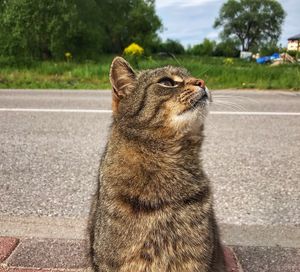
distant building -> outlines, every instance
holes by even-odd
[[[300,51],[300,34],[298,34],[289,38],[288,39],[288,48],[287,46],[288,51]]]

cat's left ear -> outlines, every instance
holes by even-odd
[[[127,61],[121,57],[116,57],[112,62],[110,70],[110,80],[112,87],[113,91],[112,96],[112,106],[113,112],[117,112],[120,100],[130,93],[131,93],[135,86],[136,82],[136,74]]]

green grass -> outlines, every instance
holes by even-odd
[[[182,66],[188,69],[193,76],[201,78],[205,80],[211,89],[244,88],[267,89],[281,89],[300,90],[300,65],[294,65],[288,64],[272,67],[268,65],[260,65],[253,62],[249,62],[238,59],[234,59],[233,64],[225,64],[223,58],[179,56],[176,60],[168,58],[146,57],[140,60],[138,69],[146,69],[168,65]],[[108,76],[110,64],[113,58],[111,55],[104,55],[96,62],[89,61],[80,63],[72,62],[36,62],[29,65],[13,65],[12,67],[7,63],[2,66],[0,58],[0,88],[52,88],[75,89],[106,89],[110,88]]]

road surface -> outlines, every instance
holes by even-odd
[[[0,235],[14,232],[29,233],[33,235],[70,237],[83,230],[77,227],[87,218],[90,200],[95,187],[100,156],[105,144],[111,117],[110,105],[111,97],[109,91],[80,91],[40,90],[36,91],[18,90],[0,90],[0,222]],[[211,112],[207,120],[202,158],[205,170],[212,181],[217,215],[226,239],[232,244],[279,245],[300,248],[300,93],[279,91],[243,91],[213,91],[214,101],[210,108]],[[51,228],[51,223],[61,227],[63,234]],[[74,233],[66,232],[74,227]]]

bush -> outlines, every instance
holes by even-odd
[[[269,56],[275,53],[279,53],[281,51],[279,47],[277,46],[278,45],[273,43],[262,46],[259,52],[261,56]]]
[[[29,57],[39,59],[48,59],[52,57],[63,58],[63,52],[67,49],[70,36],[76,31],[74,25],[77,22],[78,18],[74,1],[43,1],[33,0],[29,1],[21,0],[13,0],[9,1],[4,1],[3,8],[0,14],[0,22],[1,26],[0,37],[3,42],[1,45],[0,50],[3,55],[17,56],[19,58]]]
[[[170,39],[167,39],[166,42],[160,44],[159,47],[159,51],[161,52],[165,52],[173,54],[184,54],[185,52],[185,50],[181,43],[178,41]]]
[[[238,49],[238,45],[236,41],[229,39],[227,40],[217,44],[214,51],[214,56],[221,56],[228,57],[226,58],[238,57],[240,53],[240,50]]]
[[[294,57],[298,56],[297,55],[297,51],[295,50],[290,50],[286,52],[291,56]]]
[[[23,57],[7,56],[1,56],[0,54],[0,66],[1,68],[8,67],[14,67],[12,68],[19,67],[30,67],[34,65],[35,61],[30,57]]]
[[[21,59],[25,57],[29,57],[38,60],[48,60],[52,59],[61,60],[65,58],[64,52],[70,52],[75,60],[92,59],[97,59],[101,53],[121,53],[124,47],[134,41],[146,48],[151,45],[153,40],[157,39],[157,32],[162,26],[161,22],[155,11],[154,0],[132,0],[128,1],[96,0],[70,0],[66,1],[56,0],[0,0],[0,55],[7,56],[14,56]]]
[[[210,39],[204,39],[203,43],[195,45],[191,48],[189,49],[189,53],[193,55],[204,56],[212,56],[215,49],[216,43],[213,41],[208,40]]]

